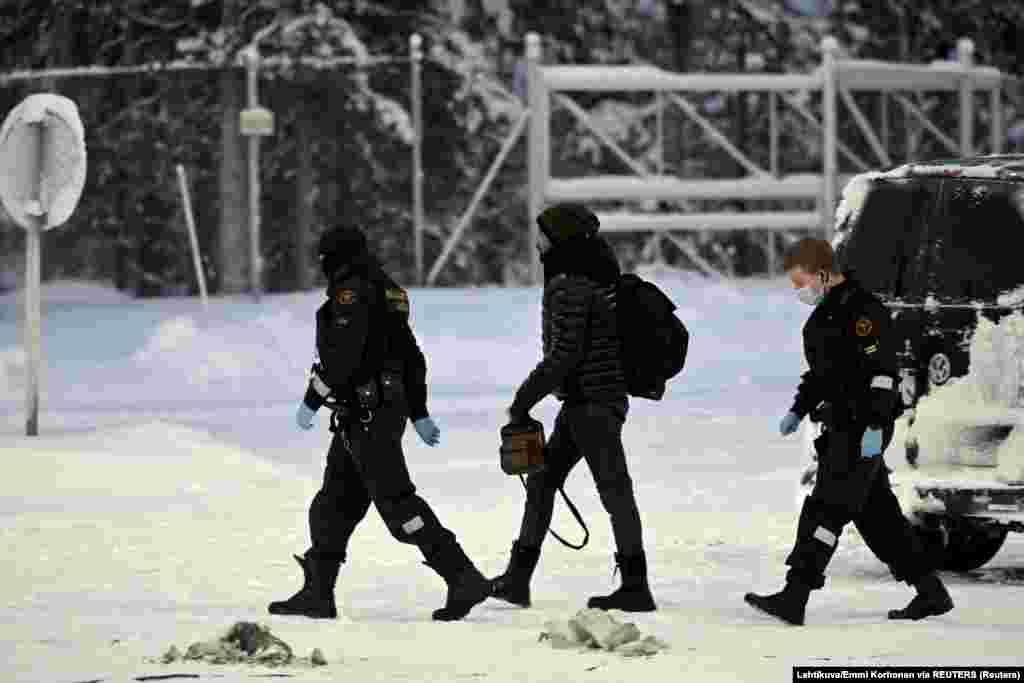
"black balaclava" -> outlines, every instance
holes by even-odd
[[[329,283],[342,278],[349,273],[364,270],[370,261],[366,237],[360,229],[344,226],[330,229],[321,236],[318,246],[318,255],[323,273],[327,278]]]

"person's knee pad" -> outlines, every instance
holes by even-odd
[[[400,498],[381,501],[378,506],[385,523],[393,537],[400,542],[415,545],[430,544],[439,536],[441,529],[439,520],[424,500],[417,495],[412,494]]]

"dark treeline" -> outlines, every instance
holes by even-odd
[[[0,85],[0,111],[5,113],[31,92],[55,91],[76,100],[86,127],[90,171],[81,203],[70,222],[44,237],[44,278],[73,277],[105,281],[141,297],[197,291],[174,166],[183,163],[188,173],[206,274],[214,292],[244,292],[248,282],[246,144],[238,130],[238,113],[245,103],[245,72],[224,67],[258,35],[263,55],[279,62],[261,73],[260,101],[275,113],[276,133],[261,142],[262,248],[266,288],[272,292],[309,288],[320,281],[310,248],[328,226],[346,223],[363,228],[388,268],[407,284],[414,280],[409,64],[401,61],[358,68],[281,65],[280,57],[408,56],[408,37],[416,31],[424,37],[423,83],[426,262],[432,264],[521,110],[523,37],[528,30],[543,34],[546,63],[647,63],[678,71],[806,72],[817,66],[820,36],[833,32],[852,56],[921,62],[947,58],[961,35],[977,42],[976,61],[1020,76],[1024,57],[1024,5],[1017,0],[864,0],[841,2],[826,19],[805,19],[768,0],[526,0],[441,2],[426,0],[195,0],[173,3],[151,0],[8,0],[0,6],[0,55],[5,71],[94,65],[118,66],[190,60],[209,68],[153,74],[19,80]],[[526,276],[526,149],[518,143],[438,282],[448,284],[520,282]],[[664,157],[658,157],[651,94],[576,97],[629,153],[652,169],[689,177],[737,177],[743,169],[674,107],[664,109]],[[751,159],[768,168],[769,115],[766,97],[700,97],[689,99]],[[554,175],[630,172],[562,109],[554,114],[552,162]],[[695,235],[694,246],[707,261],[736,274],[764,273],[769,263],[763,234],[729,232]],[[781,108],[779,172],[800,173],[821,167],[817,134],[792,109]],[[908,126],[893,104],[888,119],[893,160],[946,155],[934,139]],[[671,246],[659,253],[644,251],[645,236],[615,236],[614,243],[629,264],[661,257],[687,268],[693,264]],[[21,272],[22,231],[4,219],[0,224],[0,273]],[[920,105],[955,138],[957,110],[947,95],[927,95]],[[844,116],[843,138],[860,157],[877,165],[868,144]],[[881,117],[879,97],[857,100],[875,122]],[[987,117],[980,114],[978,142],[987,141]],[[764,203],[729,206],[756,210]]]

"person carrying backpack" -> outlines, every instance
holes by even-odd
[[[544,271],[542,310],[543,358],[521,385],[508,412],[511,425],[537,423],[530,415],[531,409],[550,393],[563,402],[545,451],[546,468],[527,477],[527,498],[518,539],[513,543],[510,561],[504,573],[492,580],[492,596],[523,607],[531,605],[529,583],[537,565],[542,544],[551,523],[555,495],[575,465],[583,458],[591,471],[602,502],[610,517],[617,550],[615,561],[622,575],[622,585],[609,595],[589,598],[588,607],[636,612],[653,611],[657,608],[649,587],[641,523],[621,437],[629,406],[627,380],[620,340],[618,300],[620,269],[610,245],[598,235],[599,221],[591,211],[578,204],[559,204],[546,209],[537,217],[540,233],[538,244]]]

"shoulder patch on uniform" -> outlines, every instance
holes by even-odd
[[[870,335],[873,329],[873,323],[869,318],[861,317],[856,321],[855,330],[856,335],[860,337],[865,337]]]
[[[408,313],[410,309],[408,294],[404,289],[398,288],[389,288],[385,290],[385,298],[388,308],[403,313]]]
[[[339,289],[335,295],[335,301],[341,305],[353,305],[358,299],[356,291],[352,289]]]

